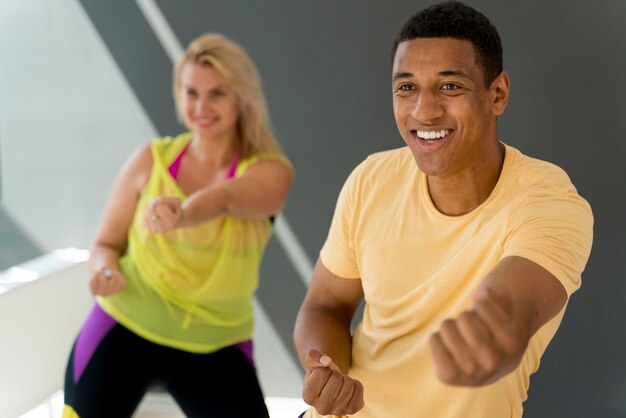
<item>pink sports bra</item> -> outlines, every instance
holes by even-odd
[[[169,173],[171,174],[172,178],[177,179],[178,173],[180,169],[182,158],[186,152],[189,145],[187,144],[177,157],[168,168]],[[229,179],[233,178],[236,172],[237,167],[241,157],[240,153],[238,153],[229,169],[227,177]]]

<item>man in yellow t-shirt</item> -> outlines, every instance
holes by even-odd
[[[420,11],[406,22],[394,41],[392,78],[393,104],[397,126],[408,147],[372,155],[353,171],[341,191],[330,230],[296,323],[295,341],[305,372],[303,399],[313,407],[303,417],[350,416],[362,418],[498,418],[521,417],[531,374],[538,369],[540,358],[560,324],[569,297],[580,285],[581,275],[591,250],[593,217],[589,206],[559,167],[528,157],[497,139],[495,118],[504,112],[509,95],[509,77],[502,67],[502,50],[498,33],[485,16],[460,2],[447,2]],[[349,325],[362,298],[366,301],[362,320],[352,335]]]

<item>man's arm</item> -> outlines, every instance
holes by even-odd
[[[303,389],[303,399],[320,413],[340,415],[352,414],[363,408],[363,387],[359,382],[347,376],[351,361],[351,341],[350,326],[352,318],[363,296],[361,281],[357,279],[344,279],[333,274],[318,260],[313,274],[313,278],[302,306],[296,319],[294,342],[302,364],[306,371]]]
[[[512,256],[502,259],[485,278],[474,295],[474,305],[472,309],[464,312],[457,317],[443,322],[439,330],[430,337],[430,348],[438,376],[443,382],[454,385],[473,386],[485,385],[494,382],[515,369],[521,360],[531,337],[547,322],[560,312],[567,300],[567,294],[563,286],[556,277],[539,265],[525,258]]]

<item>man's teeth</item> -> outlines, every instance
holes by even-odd
[[[439,139],[448,135],[449,131],[450,130],[442,130],[438,131],[417,131],[416,133],[419,138],[422,139],[426,140]]]

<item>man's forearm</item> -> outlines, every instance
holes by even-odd
[[[294,341],[301,362],[304,366],[304,359],[306,355],[310,350],[315,349],[329,356],[345,375],[348,371],[351,364],[351,344],[350,323],[351,319],[324,309],[325,308],[309,308],[303,307],[297,317],[294,335]]]

